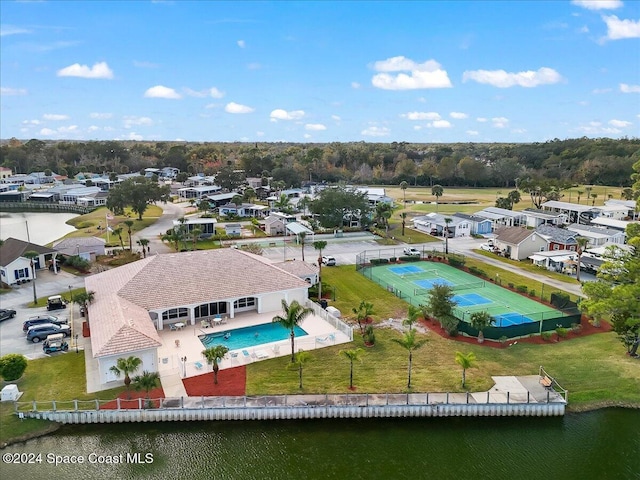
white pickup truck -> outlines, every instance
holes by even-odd
[[[404,255],[409,256],[421,256],[421,252],[415,248],[411,247],[405,247],[403,251]]]

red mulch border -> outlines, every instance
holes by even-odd
[[[117,398],[120,398],[120,409],[138,409],[140,404],[138,399],[142,398],[142,404],[144,409],[145,403],[146,392],[142,391],[130,390],[129,392],[125,391],[119,394]],[[149,398],[152,399],[153,408],[159,408],[159,403],[158,399],[165,399],[165,394],[162,386],[149,391]],[[117,409],[117,400],[114,400],[100,406],[100,409]]]
[[[214,376],[212,372],[183,379],[183,383],[188,396],[244,396],[246,393],[246,369],[244,365],[232,368],[226,369],[218,371],[218,385],[214,384]]]
[[[438,321],[434,320],[429,321],[422,319],[421,323],[427,328],[440,336],[457,342],[485,346],[491,348],[505,348],[515,343],[528,343],[542,345],[568,341],[572,339],[600,333],[606,333],[612,331],[612,327],[609,323],[602,321],[600,327],[595,327],[583,317],[581,320],[581,328],[580,332],[575,332],[570,329],[566,338],[559,338],[554,333],[550,340],[545,340],[539,335],[535,335],[531,337],[526,337],[509,339],[503,343],[496,341],[486,339],[483,343],[479,344],[476,337],[471,337],[460,334],[456,336],[450,336],[440,325]]]

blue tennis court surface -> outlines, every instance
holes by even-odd
[[[408,265],[404,266],[399,266],[389,267],[389,270],[393,273],[397,275],[411,274],[416,273],[423,272],[424,270],[417,266],[413,265]]]
[[[451,299],[456,302],[458,306],[462,307],[466,307],[487,304],[493,303],[492,301],[478,294],[471,293],[467,294],[456,295]]]
[[[495,326],[502,327],[513,325],[518,325],[520,324],[534,322],[534,320],[521,314],[515,313],[508,313],[494,316],[496,321]]]
[[[414,283],[421,288],[428,289],[434,288],[432,287],[437,284],[442,285],[452,286],[453,283],[443,278],[439,277],[438,278],[414,280]]]

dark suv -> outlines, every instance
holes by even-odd
[[[30,327],[45,324],[64,325],[68,324],[68,319],[59,317],[52,315],[47,314],[43,314],[31,317],[23,323],[23,332],[26,333]]]
[[[39,342],[46,339],[48,335],[57,334],[61,333],[67,338],[70,334],[70,325],[56,325],[49,323],[45,323],[47,324],[38,325],[30,327],[27,333],[26,340],[35,343]]]

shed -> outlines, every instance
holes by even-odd
[[[7,401],[17,401],[22,394],[22,392],[19,392],[17,385],[13,384],[9,384],[2,389],[0,393],[0,399],[2,402]]]

